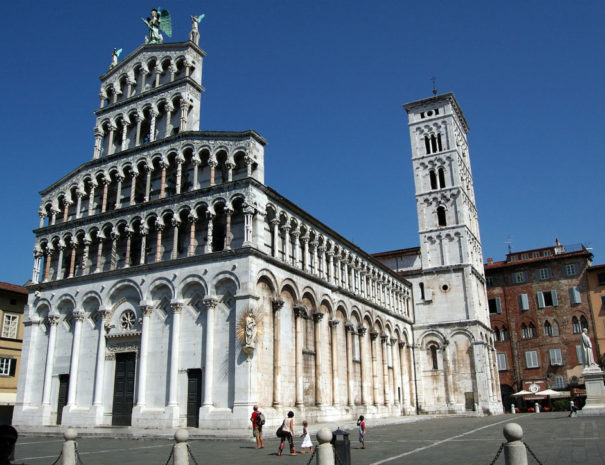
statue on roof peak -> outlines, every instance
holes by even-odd
[[[200,14],[202,15],[194,16],[190,16],[192,23],[192,28],[190,34],[190,41],[191,41],[197,45],[198,45],[199,41],[199,30],[198,25],[200,22],[205,16],[205,14]]]
[[[157,9],[152,9],[150,15],[151,16],[146,19],[141,18],[148,28],[148,34],[145,38],[145,44],[159,44],[163,43],[163,37],[160,31],[164,32],[170,38],[172,34],[171,18],[168,10],[162,9],[158,7]]]

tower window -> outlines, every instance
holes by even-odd
[[[425,299],[425,293],[424,284],[425,283],[421,282],[419,284],[420,292],[422,301],[423,300]]]
[[[438,224],[440,226],[445,226],[447,225],[445,207],[441,206],[437,208],[437,212]]]
[[[439,168],[438,172],[439,182],[439,186],[440,188],[444,188],[446,187],[445,182],[444,168]]]
[[[439,369],[438,368],[437,349],[438,348],[434,345],[431,345],[430,348],[430,355],[432,363],[432,368],[435,370]]]
[[[439,152],[443,150],[441,134],[433,134],[429,137],[428,135],[424,137],[425,142],[426,154],[430,154]]]
[[[437,178],[434,170],[430,170],[432,171],[429,171],[429,175],[430,179],[431,189],[437,189]]]

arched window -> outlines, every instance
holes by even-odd
[[[437,189],[437,180],[436,175],[434,170],[430,170],[429,173],[431,188],[432,190]]]
[[[522,337],[524,339],[525,339],[529,337],[528,333],[528,329],[524,322],[521,327]]]
[[[445,208],[443,206],[439,206],[437,209],[437,213],[438,221],[439,226],[445,226],[447,225]]]
[[[438,369],[437,350],[437,346],[433,345],[432,344],[429,348],[430,352],[430,355],[432,363],[432,369],[436,370]]]
[[[581,332],[581,328],[578,320],[577,317],[574,316],[572,319],[572,330],[574,334],[580,333]]]
[[[430,140],[428,136],[425,136],[424,141],[425,142],[426,154],[431,154],[431,151]]]
[[[586,318],[583,316],[581,316],[580,323],[582,329],[588,329],[588,324]]]
[[[547,320],[544,324],[544,332],[546,336],[552,336],[552,327],[551,325]]]
[[[494,330],[494,336],[496,341],[500,341],[500,333],[501,335],[499,328],[496,327]]]
[[[443,167],[438,169],[439,186],[440,188],[444,188],[446,187],[445,182],[445,176]]]
[[[560,334],[559,326],[557,322],[555,321],[553,321],[552,328],[552,336],[559,336]]]
[[[503,326],[502,328],[501,335],[501,340],[504,341],[508,340],[508,332],[507,328]]]
[[[529,337],[533,338],[536,337],[536,329],[532,322],[530,324],[528,329]]]
[[[435,135],[431,135],[431,147],[432,153],[433,153],[437,152],[438,148],[437,147],[437,139]]]

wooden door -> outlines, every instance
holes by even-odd
[[[188,374],[187,408],[187,427],[199,427],[199,410],[201,406],[202,394],[202,369],[189,369]]]
[[[136,354],[133,352],[117,353],[116,355],[112,418],[112,425],[119,426],[130,426],[132,411],[134,400],[134,393],[136,366]]]

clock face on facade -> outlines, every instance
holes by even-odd
[[[533,393],[539,392],[540,388],[536,383],[533,383],[529,386],[529,390]]]

